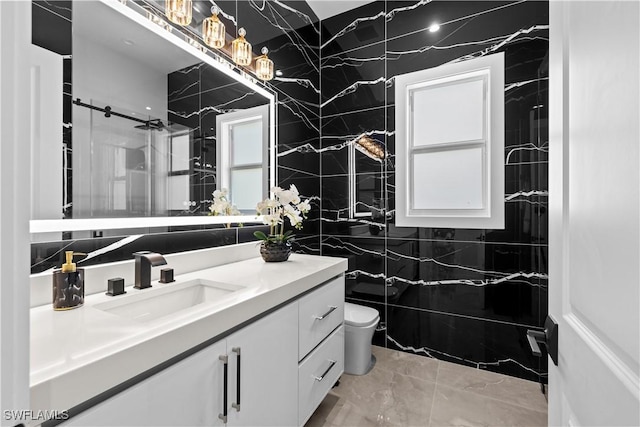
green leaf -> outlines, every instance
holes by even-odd
[[[267,241],[271,240],[269,238],[264,232],[260,231],[256,231],[253,233],[255,237],[261,240]]]

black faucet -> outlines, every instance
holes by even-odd
[[[134,288],[139,289],[143,289],[151,287],[151,267],[168,264],[162,255],[148,251],[141,251],[132,254],[135,256],[135,279]]]

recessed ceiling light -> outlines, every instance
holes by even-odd
[[[433,32],[432,33],[436,32],[440,29],[440,25],[437,23],[432,23],[428,28],[429,32]]]
[[[276,70],[276,73],[275,71],[276,76],[282,76],[283,74],[284,73],[280,70]]]
[[[131,46],[135,45],[135,42],[131,40],[127,39],[123,39],[123,43],[129,46]]]
[[[146,109],[147,110],[151,110],[151,107],[147,106]]]

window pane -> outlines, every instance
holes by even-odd
[[[184,135],[176,136],[171,137],[171,171],[180,171],[189,170],[190,164],[189,146],[190,142],[189,133]]]
[[[436,86],[428,86],[411,90],[413,106],[412,125],[413,146],[424,146],[442,143],[478,140],[484,139],[484,80],[475,80]]]
[[[413,155],[413,191],[411,205],[411,209],[480,209],[484,208],[483,199],[483,147],[478,147],[423,153]]]
[[[255,212],[257,203],[262,200],[263,196],[262,169],[260,168],[249,169],[231,170],[231,176],[230,197],[232,202],[240,210],[248,211],[251,213]]]
[[[262,120],[253,120],[232,125],[230,129],[231,135],[231,166],[238,166],[242,165],[262,163],[263,146],[262,127]]]
[[[168,195],[168,208],[171,210],[183,210],[189,207],[183,202],[187,202],[190,200],[189,187],[189,175],[176,175],[172,176],[169,176]]]

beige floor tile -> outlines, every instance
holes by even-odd
[[[437,383],[451,387],[471,392],[522,406],[529,409],[547,412],[547,401],[541,392],[539,383],[508,376],[492,372],[441,361],[438,373]]]
[[[482,396],[474,392],[466,391],[438,384],[436,390],[430,425],[434,427],[445,426],[492,426],[531,427],[547,425],[547,411],[536,411],[495,399]]]
[[[377,364],[380,369],[388,370],[405,375],[408,375],[428,381],[436,382],[439,361],[436,359],[420,356],[376,346],[372,346],[372,351],[377,360]]]
[[[409,426],[427,426],[429,418],[435,389],[435,383],[410,376],[398,374],[387,370],[376,367],[369,374],[362,376],[343,375],[340,386],[333,389],[333,393],[366,415],[367,421],[382,425]]]

